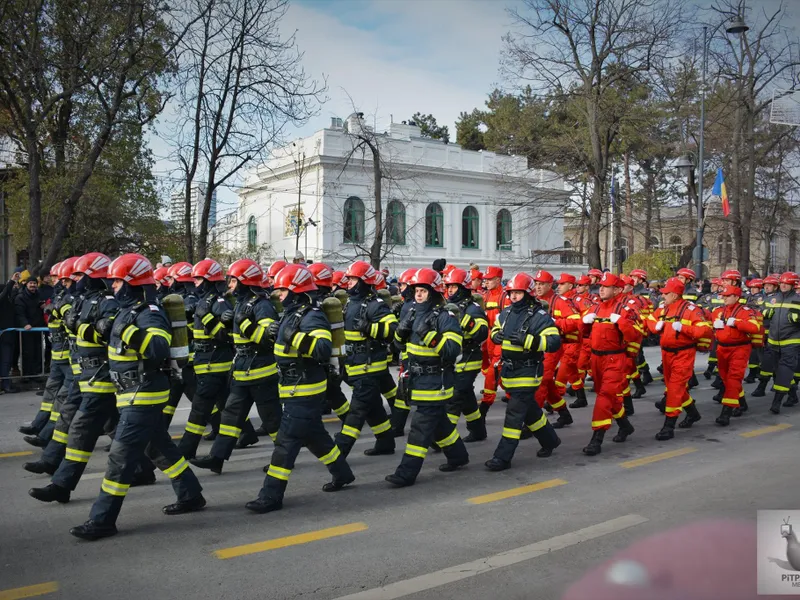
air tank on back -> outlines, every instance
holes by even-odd
[[[172,331],[172,337],[170,347],[170,357],[180,370],[188,364],[189,352],[189,343],[187,317],[183,298],[177,294],[169,294],[162,299],[162,305],[166,312],[171,323]]]

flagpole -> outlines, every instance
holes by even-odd
[[[696,266],[696,274],[699,281],[703,279],[703,254],[704,214],[703,208],[704,188],[704,145],[705,111],[708,48],[707,39],[707,26],[703,26],[703,56],[702,73],[701,96],[701,115],[699,145],[699,158],[698,162],[699,172],[697,187],[698,194],[697,199],[697,215],[696,248],[697,255]]]
[[[610,261],[607,257],[607,266],[610,265],[609,269],[613,272],[616,268],[616,252],[617,250],[615,246],[615,214],[616,204],[614,194],[614,181],[615,183],[613,168],[614,168],[612,163],[612,174],[610,190],[611,200],[611,207],[610,216],[611,220],[610,227],[610,248],[611,246]]]

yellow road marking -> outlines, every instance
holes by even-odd
[[[467,501],[473,504],[483,504],[501,500],[518,496],[567,484],[568,482],[562,479],[553,479],[538,483],[514,488],[498,492],[469,498]]]
[[[299,545],[367,530],[367,523],[359,522],[346,525],[324,529],[296,535],[223,549],[215,551],[214,555],[220,559],[228,559],[296,545]]]
[[[756,437],[761,435],[775,432],[787,429],[792,427],[792,424],[787,423],[783,423],[772,426],[769,426],[741,433],[739,435],[746,438]]]
[[[340,419],[337,417],[327,417],[322,419],[323,423],[335,423],[340,422]]]
[[[4,453],[0,454],[0,458],[7,458],[24,456],[28,456],[33,454],[33,452],[31,451],[19,451],[21,452],[16,452]]]
[[[623,468],[633,468],[688,454],[697,451],[697,448],[689,447],[653,455],[633,460],[620,463]]]
[[[0,591],[0,600],[15,600],[39,596],[56,592],[58,591],[59,587],[57,582],[48,582],[46,583]]]

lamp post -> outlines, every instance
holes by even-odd
[[[703,278],[703,251],[704,217],[703,199],[704,195],[704,166],[705,159],[704,150],[705,109],[708,52],[710,39],[724,23],[720,23],[709,35],[707,26],[703,26],[703,48],[702,71],[700,128],[698,156],[697,197],[697,221],[695,254],[696,262],[696,273],[698,278]],[[725,24],[727,34],[743,34],[750,29],[741,16],[737,15]],[[677,168],[694,166],[689,162],[689,157],[685,156],[680,158],[673,165]]]

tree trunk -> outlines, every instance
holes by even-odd
[[[193,226],[191,216],[191,202],[192,180],[188,176],[185,183],[184,196],[184,236],[186,256],[186,260],[194,265],[194,242],[192,232]]]
[[[26,149],[28,154],[29,194],[29,224],[30,230],[29,253],[29,269],[37,269],[41,260],[42,244],[41,184],[40,180],[41,170],[41,158],[39,154],[35,131],[29,131],[26,141]]]
[[[624,156],[624,171],[626,195],[626,219],[628,223],[628,233],[627,237],[628,241],[628,254],[631,255],[635,253],[635,244],[634,240],[635,230],[633,219],[633,205],[631,189],[630,157],[630,153],[626,152]]]
[[[204,194],[200,224],[200,228],[197,240],[197,256],[204,258],[208,255],[208,234],[209,230],[208,225],[210,214],[211,200],[215,191],[209,180],[209,185],[207,186]]]
[[[592,196],[590,206],[589,223],[587,233],[588,239],[587,243],[588,261],[589,268],[602,268],[599,238],[601,226],[602,212],[602,206],[601,201],[602,191],[598,178],[594,177]]]
[[[383,240],[382,196],[382,176],[380,151],[376,141],[368,145],[372,152],[373,166],[375,210],[374,214],[375,226],[374,238],[370,250],[370,262],[374,268],[379,269],[381,264]]]
[[[579,251],[581,254],[581,263],[586,263],[587,249],[585,246],[585,234],[586,218],[588,214],[587,208],[587,193],[588,183],[585,176],[583,181],[581,199],[582,199],[581,206],[580,224],[579,233]]]
[[[746,120],[746,133],[748,170],[746,183],[747,191],[744,195],[742,229],[743,252],[739,255],[738,268],[744,276],[750,271],[750,239],[752,228],[752,220],[755,203],[755,187],[756,167],[755,144],[755,119],[752,105],[748,105],[748,110]],[[769,246],[769,240],[766,245]]]
[[[649,169],[649,165],[647,165],[647,176],[645,194],[645,226],[644,231],[645,243],[645,250],[650,250],[652,246],[651,242],[652,232],[653,202],[655,183],[655,174]]]
[[[616,273],[622,273],[622,257],[621,242],[623,237],[622,233],[622,212],[620,204],[619,191],[619,186],[617,185],[613,201],[615,205],[613,212],[614,230],[614,238],[612,241],[613,246],[612,261],[612,270]]]

